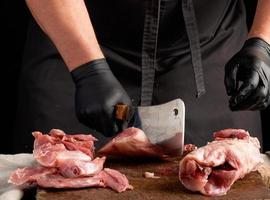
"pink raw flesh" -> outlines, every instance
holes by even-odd
[[[92,161],[86,161],[73,159],[67,160],[61,160],[58,164],[59,169],[61,174],[66,177],[72,178],[75,177],[79,177],[92,176],[98,173],[103,169],[103,165],[105,161],[106,157],[102,157],[102,158],[97,157]]]
[[[93,136],[80,134],[74,135],[67,135],[62,131],[58,129],[52,129],[48,135],[42,133],[37,131],[32,133],[35,138],[33,154],[35,158],[41,166],[18,169],[11,174],[9,181],[22,189],[24,189],[34,185],[38,185],[42,187],[59,188],[72,188],[95,187],[109,187],[118,192],[122,192],[128,189],[132,189],[134,188],[130,185],[126,176],[115,170],[109,169],[107,168],[103,169],[103,165],[105,161],[106,157],[101,158],[97,157],[93,160],[94,150],[94,141],[97,141]]]
[[[188,154],[182,159],[180,163],[179,176],[180,180],[185,187],[193,191],[198,191],[207,196],[216,196],[225,195],[235,181],[243,177],[247,174],[257,169],[257,167],[262,161],[260,157],[259,144],[257,138],[250,137],[248,132],[240,129],[227,129],[214,133],[217,140],[207,144],[207,145],[197,149]]]
[[[161,177],[155,175],[154,172],[144,172],[143,176],[145,177],[143,178],[153,178],[156,179]]]
[[[72,178],[67,178],[58,173],[57,172],[56,168],[51,168],[39,167],[37,168],[29,168],[19,169],[12,173],[11,178],[10,176],[9,182],[14,184],[22,188],[26,188],[33,185],[38,185],[42,187],[49,188],[73,188],[96,187],[108,187],[118,192],[122,192],[129,189],[133,189],[134,188],[130,185],[126,176],[117,171],[112,169],[106,168],[93,176],[82,177]]]
[[[132,127],[127,129],[120,133],[108,143],[103,147],[99,150],[99,153],[103,155],[110,155],[134,157],[138,156],[147,157],[157,157],[162,158],[166,157],[163,150],[159,147],[156,145],[151,144],[149,140],[143,131],[137,128]]]
[[[82,141],[76,140],[79,138],[78,135],[66,135],[63,131],[56,129],[52,129],[50,133],[52,136],[46,135],[41,134],[43,133],[38,132],[34,132],[33,135],[35,138],[33,154],[35,158],[42,166],[49,167],[56,167],[62,169],[62,163],[66,163],[67,168],[73,168],[75,160],[80,166],[83,166],[79,163],[90,163],[93,157],[93,143],[95,138],[91,136],[84,137],[83,139],[89,139],[86,141]],[[68,146],[64,138],[69,138]],[[89,152],[85,150],[86,146],[90,147]],[[77,146],[77,148],[66,148],[72,146],[70,145]],[[82,175],[87,175],[86,173]],[[84,171],[86,170],[81,170]]]
[[[62,130],[56,129],[52,129],[49,134],[52,137],[59,139],[60,142],[64,144],[67,150],[71,150],[75,151],[78,150],[86,154],[92,158],[93,158],[94,146],[94,142],[98,140],[90,134],[88,135],[83,134],[69,135],[65,134]]]
[[[22,168],[18,169],[11,174],[9,179],[8,182],[11,183],[12,183],[22,188],[26,188],[36,184],[36,179],[39,177],[47,176],[49,174],[53,174],[57,172],[57,169],[55,168],[49,168],[38,166],[40,167],[36,167]]]

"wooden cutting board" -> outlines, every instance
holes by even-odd
[[[180,199],[191,200],[199,199],[204,200],[214,199],[223,200],[233,199],[238,200],[249,200],[270,199],[270,189],[265,186],[259,173],[253,172],[243,178],[243,179],[236,182],[225,196],[217,197],[206,197],[198,193],[194,193],[187,190],[181,184],[178,179],[178,175],[177,175],[179,159],[175,159],[170,161],[159,161],[148,159],[108,159],[105,164],[105,167],[116,169],[123,173],[128,177],[130,184],[134,186],[134,190],[130,191],[126,191],[122,193],[118,193],[108,188],[95,188],[73,189],[62,190],[37,188],[36,200],[76,200],[101,200],[105,199],[114,200],[174,200]],[[162,177],[158,179],[147,179],[142,176],[145,171],[154,172]]]

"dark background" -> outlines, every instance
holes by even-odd
[[[1,58],[1,93],[2,91],[1,100],[1,104],[0,104],[2,108],[1,113],[2,114],[1,121],[1,130],[0,149],[0,153],[10,153],[10,139],[16,110],[17,82],[20,70],[21,58],[22,58],[24,43],[26,38],[27,24],[28,18],[30,15],[24,1],[22,0],[2,0],[1,3],[1,30],[2,34],[0,46],[1,50],[0,52]]]
[[[0,145],[0,153],[10,153],[10,138],[12,133],[13,123],[16,111],[17,89],[18,79],[20,72],[20,68],[23,52],[24,45],[26,37],[27,28],[27,24],[30,14],[23,0],[2,0],[1,3],[2,4],[1,9],[2,9],[1,14],[2,15],[1,20],[2,39],[0,47],[1,47],[1,71],[2,75],[1,77],[2,85],[1,83],[2,89],[1,101],[2,109],[2,121]],[[263,120],[264,142],[264,150],[270,150],[270,134],[266,134],[270,129],[270,124],[267,119],[269,118],[270,114],[270,108],[262,112]],[[247,23],[250,28],[250,24],[251,25],[257,1],[255,0],[246,0],[247,16]]]

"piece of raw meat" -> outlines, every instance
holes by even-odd
[[[128,180],[125,175],[116,170],[115,170],[108,168],[103,168],[105,169],[98,174],[102,177],[102,178],[104,182],[106,187],[109,187],[118,192],[122,192],[128,189],[133,189],[133,186],[129,184]]]
[[[50,168],[40,166],[36,167],[32,167],[20,168],[16,170],[11,174],[9,179],[8,182],[14,184],[19,187],[23,189],[26,188],[37,185],[36,184],[36,180],[41,177],[45,177],[49,174],[53,174],[57,172],[57,169],[55,168]]]
[[[35,158],[42,166],[49,167],[54,167],[58,168],[60,173],[66,177],[74,177],[91,176],[99,172],[103,169],[103,165],[105,161],[105,157],[101,158],[97,158],[92,161],[93,153],[94,150],[93,145],[95,138],[90,135],[66,135],[63,131],[56,129],[52,129],[48,135],[44,135],[40,132],[33,132],[33,135],[35,138],[33,154]]]
[[[52,167],[56,165],[59,159],[76,159],[80,158],[80,160],[88,161],[93,159],[94,149],[94,141],[97,141],[93,136],[89,135],[81,135],[83,134],[75,135],[67,135],[62,131],[58,129],[52,129],[49,134],[51,135],[43,134],[37,131],[32,133],[35,138],[33,154],[37,161],[43,166]]]
[[[97,157],[92,161],[84,161],[77,159],[73,159],[65,160],[63,159],[59,160],[57,167],[59,170],[59,171],[63,176],[71,178],[75,177],[79,177],[92,176],[98,173],[103,169],[103,165],[105,161],[106,157],[102,157],[102,158]]]
[[[74,134],[70,135],[66,134],[61,130],[57,129],[52,129],[49,133],[50,136],[58,139],[65,145],[66,149],[74,151],[78,150],[88,155],[92,158],[94,157],[94,142],[98,140],[90,134],[86,135],[87,134]]]
[[[166,156],[164,152],[161,147],[159,147],[156,145],[151,144],[149,140],[143,131],[137,128],[132,127],[127,129],[120,133],[103,147],[98,151],[100,154],[105,155],[127,156],[129,157],[133,156],[154,157],[164,158]]]
[[[118,192],[122,192],[128,189],[134,189],[129,183],[126,176],[115,170],[107,168],[93,176],[84,177],[76,178],[67,178],[58,173],[57,172],[56,168],[36,167],[38,168],[27,168],[19,169],[12,173],[10,177],[9,182],[14,184],[21,188],[26,188],[34,185],[38,185],[42,187],[49,188],[73,188],[96,187],[109,187]]]
[[[48,135],[37,131],[32,133],[35,138],[33,153],[34,157],[41,166],[18,169],[11,174],[9,181],[10,182],[23,189],[31,186],[38,185],[42,187],[61,188],[71,188],[94,187],[109,187],[118,192],[122,192],[128,189],[134,188],[128,183],[126,176],[115,170],[107,168],[103,169],[103,165],[105,161],[106,157],[99,158],[99,157],[94,158],[94,141],[96,140],[93,136],[80,134],[74,135],[66,135],[63,131],[56,129],[52,129]]]
[[[156,176],[154,172],[144,172],[143,177],[146,178],[150,178],[157,179],[161,177],[157,176]]]
[[[180,161],[179,178],[183,185],[188,189],[194,191],[198,191],[207,196],[216,196],[225,195],[235,181],[243,177],[250,172],[256,170],[259,165],[262,161],[259,150],[260,146],[257,138],[250,137],[248,132],[241,129],[224,129],[213,134],[216,140],[202,147],[195,150],[188,154]]]

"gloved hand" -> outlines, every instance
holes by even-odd
[[[114,108],[116,104],[121,103],[131,105],[131,100],[126,92],[119,82],[112,73],[105,59],[98,59],[85,64],[73,70],[71,74],[76,86],[75,105],[76,113],[78,118],[80,122],[92,129],[96,130],[100,132],[106,136],[113,136],[118,133],[122,129],[121,124],[117,123],[115,119],[114,112]]]
[[[265,108],[269,105],[270,99],[270,90],[269,86],[270,82],[270,45],[263,40],[259,38],[249,38],[245,43],[241,50],[237,54],[232,57],[225,67],[225,78],[224,80],[227,93],[231,97],[229,101],[229,106],[231,110],[260,110]]]

